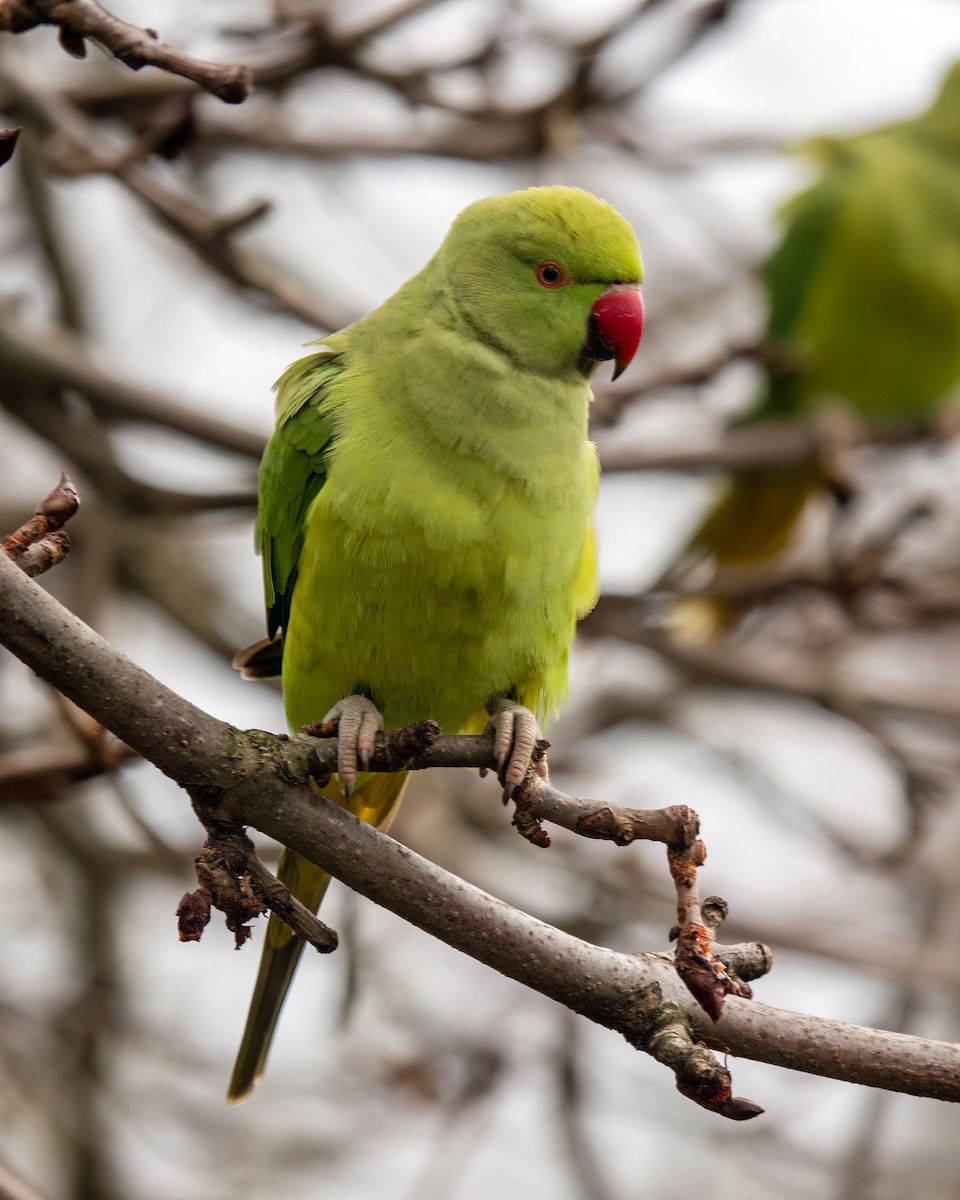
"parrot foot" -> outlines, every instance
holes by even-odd
[[[494,735],[498,777],[503,786],[505,799],[520,785],[531,768],[544,779],[548,779],[548,770],[544,753],[548,744],[536,719],[530,710],[509,699],[502,698],[493,702],[488,709],[491,719],[484,731]]]
[[[383,716],[372,701],[363,695],[353,694],[340,700],[323,718],[323,725],[336,724],[338,732],[338,756],[337,769],[343,794],[346,799],[351,795],[358,776],[358,765],[365,768],[373,753],[376,734],[384,729]]]

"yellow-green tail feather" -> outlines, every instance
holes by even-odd
[[[264,1072],[267,1056],[282,1006],[305,946],[279,918],[270,914],[263,952],[246,1025],[227,1092],[227,1101],[232,1104],[240,1103],[248,1097]],[[407,780],[407,772],[362,776],[349,801],[344,802],[339,793],[339,782],[336,777],[320,793],[349,809],[354,815],[382,830],[388,829],[401,802]],[[280,860],[277,876],[301,902],[316,913],[328,886],[331,877],[297,853],[284,848]]]

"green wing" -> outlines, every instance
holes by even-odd
[[[289,367],[277,384],[277,426],[265,450],[259,472],[259,505],[255,536],[257,552],[262,556],[269,639],[286,629],[303,541],[304,524],[309,508],[325,482],[327,457],[334,435],[329,413],[324,407],[331,382],[344,370],[342,355],[326,350],[302,358]]]

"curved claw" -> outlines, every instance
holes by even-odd
[[[373,753],[376,734],[383,729],[383,718],[373,701],[362,695],[354,694],[339,701],[323,718],[323,724],[336,722],[338,727],[338,760],[337,771],[344,797],[350,796],[356,783],[359,767],[366,768]]]
[[[510,700],[503,699],[497,701],[491,710],[491,719],[486,730],[493,733],[498,775],[507,795],[521,784],[528,771],[533,765],[538,743],[543,740],[543,734],[536,719],[530,710]],[[546,774],[545,759],[535,765],[541,774]]]

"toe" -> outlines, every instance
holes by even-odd
[[[338,736],[338,772],[344,796],[350,797],[356,782],[358,773],[358,737],[361,725],[362,715],[354,706],[348,706],[340,718]]]
[[[383,719],[380,713],[372,705],[364,711],[360,723],[357,738],[357,752],[361,765],[366,769],[374,751],[376,734],[383,729]]]
[[[494,733],[494,750],[497,766],[497,773],[507,796],[521,783],[532,766],[540,772],[540,764],[534,762],[538,744],[543,736],[536,718],[528,709],[510,701],[499,701],[492,711],[491,721],[488,727]]]
[[[514,741],[515,713],[511,708],[497,714],[494,723],[494,750],[498,776],[502,776]]]
[[[505,774],[504,781],[507,786],[513,788],[521,783],[530,767],[535,749],[541,734],[539,726],[532,714],[527,709],[520,709],[515,714],[512,750]]]
[[[376,734],[383,728],[383,718],[373,702],[364,696],[352,695],[338,702],[325,716],[324,723],[336,721],[338,728],[338,760],[337,771],[344,797],[350,797],[356,784],[359,764],[366,766],[373,752]]]

